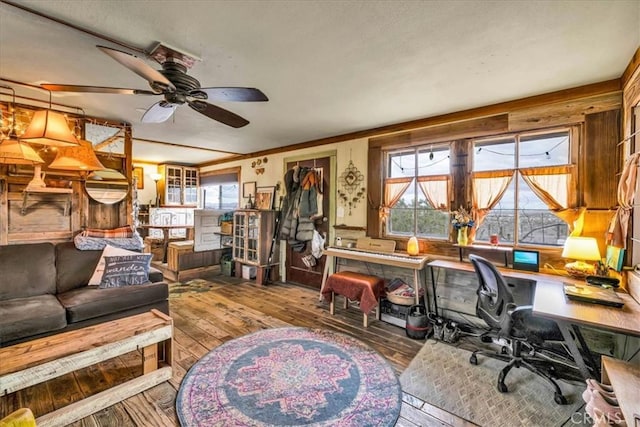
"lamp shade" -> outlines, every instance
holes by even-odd
[[[593,265],[583,261],[600,261],[601,259],[597,241],[595,238],[587,237],[578,237],[570,236],[566,239],[561,257],[577,260],[576,261],[565,264],[565,269],[570,276],[581,279],[588,275],[595,274],[595,269]]]
[[[163,175],[160,173],[151,173],[150,176],[155,182],[159,181],[162,177]]]
[[[34,149],[25,143],[20,142],[16,139],[10,138],[11,139],[6,139],[0,142],[0,164],[25,164],[32,165],[44,163],[44,160],[38,155]]]
[[[73,170],[80,171],[92,171],[106,169],[98,159],[95,154],[91,142],[84,140],[79,140],[79,145],[75,146],[59,147],[57,155],[53,162],[47,167],[50,169]]]
[[[591,237],[584,237],[570,236],[566,239],[561,257],[577,260],[588,261],[597,261],[601,260],[598,244],[596,239]]]
[[[71,131],[63,114],[49,110],[40,110],[35,113],[29,125],[24,133],[20,138],[26,142],[59,147],[70,146],[78,146],[78,141]]]

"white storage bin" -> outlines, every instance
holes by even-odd
[[[242,268],[242,278],[245,279],[249,280],[251,279],[255,279],[257,271],[257,267],[255,266],[251,266],[243,265]]]

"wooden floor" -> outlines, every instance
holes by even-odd
[[[368,329],[362,328],[362,314],[356,307],[345,310],[337,308],[335,317],[328,314],[328,304],[318,301],[318,292],[307,288],[288,284],[272,284],[263,287],[237,279],[217,275],[207,278],[212,281],[210,289],[205,292],[171,293],[170,302],[171,315],[174,321],[174,374],[171,380],[132,397],[73,424],[79,426],[179,426],[175,410],[175,399],[182,379],[190,367],[212,349],[231,339],[262,329],[287,326],[298,326],[327,329],[348,334],[357,338],[374,348],[389,361],[399,376],[425,342],[407,338],[403,329],[380,321],[371,320]],[[20,407],[29,407],[38,416],[118,384],[141,374],[140,354],[133,352],[0,398],[0,418]],[[418,426],[469,425],[462,420],[405,394],[401,414],[396,426],[410,427]]]

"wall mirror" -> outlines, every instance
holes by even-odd
[[[100,203],[107,204],[114,204],[123,200],[127,196],[129,189],[129,184],[126,177],[118,171],[111,169],[106,169],[93,172],[87,178],[85,182],[85,188],[89,196],[94,200]]]

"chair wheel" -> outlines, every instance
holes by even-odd
[[[505,355],[508,354],[508,350],[506,346],[502,346],[501,349],[501,354]]]
[[[568,403],[566,398],[563,395],[556,392],[555,394],[554,392],[554,401],[559,405],[565,405]]]
[[[503,383],[499,382],[497,387],[499,392],[503,393],[507,393],[508,391],[508,387]]]
[[[475,354],[472,354],[469,359],[469,363],[473,365],[477,365],[478,363],[477,358]]]

